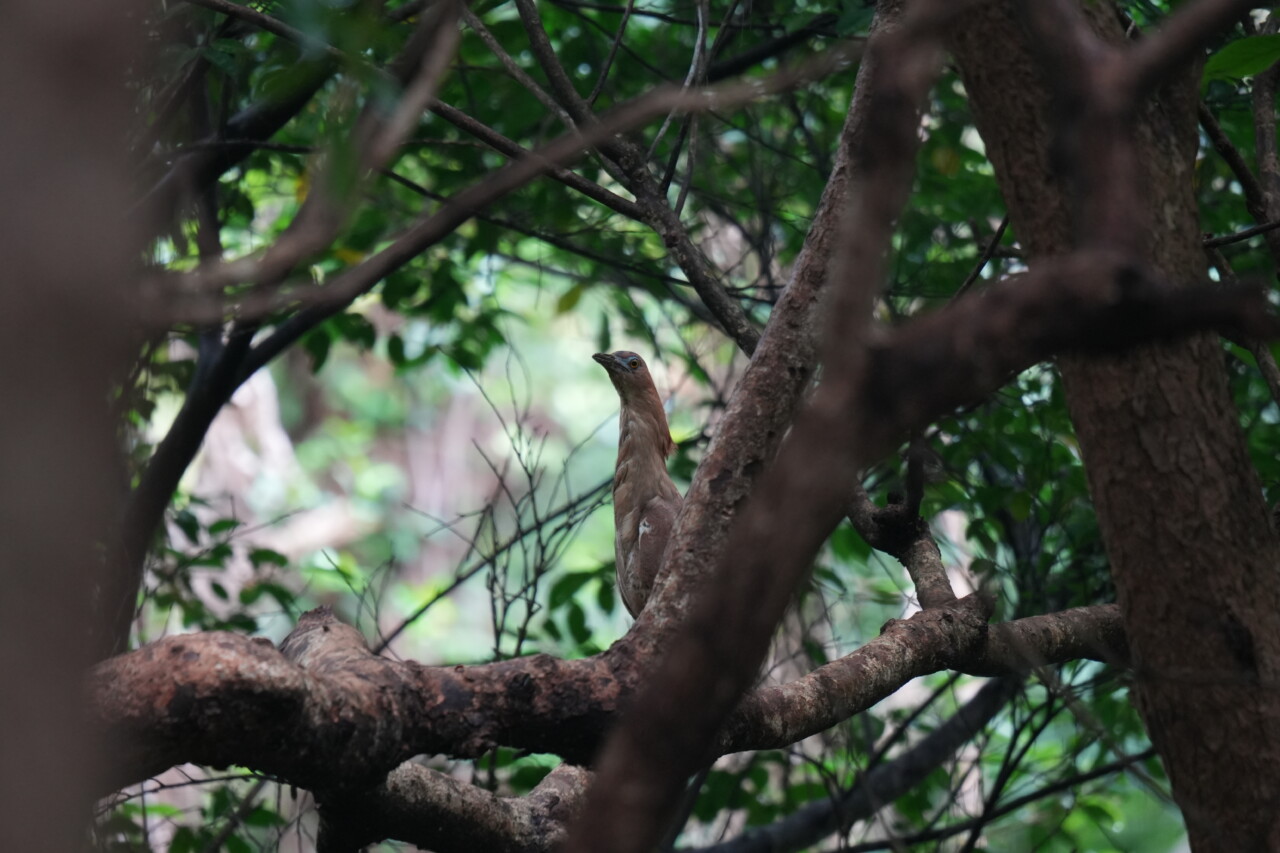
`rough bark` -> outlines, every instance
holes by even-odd
[[[1166,766],[1196,850],[1262,850],[1280,846],[1280,709],[1273,687],[1280,672],[1280,553],[1231,402],[1217,339],[1198,335],[1182,342],[1148,346],[1126,355],[1099,359],[1064,358],[1060,365],[1114,577],[1136,672],[1134,697]],[[977,6],[956,28],[953,45],[980,130],[1005,197],[1014,229],[1033,261],[1066,252],[1081,233],[1071,216],[1076,200],[1053,159],[1055,105],[1036,53],[1009,2]],[[1192,178],[1196,141],[1196,76],[1188,70],[1159,90],[1137,112],[1134,141],[1143,220],[1130,225],[1139,230],[1145,260],[1171,282],[1194,282],[1205,278]],[[1087,6],[1094,29],[1116,45],[1124,38],[1109,5]]]
[[[828,180],[788,285],[772,311],[769,322],[686,494],[685,507],[669,542],[664,566],[659,572],[657,589],[669,584],[662,606],[650,607],[646,617],[665,630],[681,619],[692,593],[707,577],[722,549],[730,527],[767,463],[771,460],[812,382],[817,366],[820,327],[817,309],[827,281],[831,260],[837,248],[853,182],[862,168],[853,155],[867,131],[867,78],[874,70],[874,59],[864,58]],[[895,6],[877,13],[877,29],[884,29],[897,19]]]
[[[431,667],[373,656],[359,633],[323,608],[304,615],[278,651],[267,641],[218,632],[169,637],[97,665],[89,682],[89,710],[93,729],[109,747],[112,771],[102,791],[137,782],[177,764],[246,765],[313,790],[351,793],[375,784],[400,763],[422,753],[474,758],[499,745],[555,754],[585,764],[617,717],[620,704],[638,689],[639,666],[610,652],[574,662],[539,655],[479,666]],[[1114,607],[1087,608],[988,626],[975,600],[952,611],[932,611],[887,624],[882,635],[861,648],[790,683],[749,694],[716,746],[717,754],[784,745],[824,730],[879,701],[913,677],[947,669],[986,674],[1022,673],[1033,666],[1082,658],[1124,660],[1124,642]]]
[[[414,763],[406,763],[390,773],[385,781],[368,791],[353,795],[316,796],[321,805],[321,826],[317,847],[318,853],[348,853],[391,837],[440,853],[481,850],[491,853],[551,853],[563,839],[566,826],[580,804],[591,774],[581,767],[562,763],[525,797],[502,797]]]

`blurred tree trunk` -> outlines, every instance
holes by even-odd
[[[96,754],[80,733],[84,715],[84,670],[90,660],[93,585],[101,580],[101,548],[107,541],[124,487],[109,403],[127,357],[125,279],[134,248],[126,229],[125,135],[130,106],[123,78],[133,56],[125,34],[140,30],[129,4],[16,0],[6,6],[0,42],[0,264],[6,284],[0,324],[0,544],[5,582],[0,598],[0,813],[0,850],[70,851],[84,847]]]
[[[1249,459],[1227,384],[1220,345],[1215,337],[1200,336],[1173,344],[1146,347],[1120,358],[1060,361],[1068,403],[1080,442],[1135,665],[1134,698],[1169,773],[1195,850],[1280,850],[1280,698],[1275,691],[1280,666],[1280,563],[1260,484]],[[1067,251],[1072,245],[1071,193],[1051,161],[1054,105],[1035,54],[1010,2],[980,5],[962,17],[952,43],[979,127],[1006,199],[1014,232],[1033,260]],[[1193,180],[1198,76],[1191,70],[1163,88],[1139,114],[1136,143],[1149,228],[1147,262],[1174,285],[1205,280]],[[1109,3],[1088,7],[1094,28],[1115,44],[1124,40],[1121,25]]]

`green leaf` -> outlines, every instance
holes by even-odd
[[[302,346],[311,357],[312,361],[311,369],[313,373],[318,372],[327,360],[330,353],[332,342],[332,337],[325,327],[321,327],[302,337]]]
[[[807,637],[803,639],[803,646],[807,655],[812,663],[817,666],[823,665],[829,662],[827,655],[821,644],[810,638]]]
[[[1214,53],[1206,64],[1202,76],[1202,85],[1214,79],[1238,79],[1255,76],[1264,71],[1280,60],[1280,34],[1250,36],[1233,41]]]
[[[563,314],[571,312],[577,305],[586,289],[584,284],[578,282],[561,296],[557,302],[556,309],[556,314]]]
[[[405,345],[402,337],[397,333],[392,333],[387,340],[387,352],[389,360],[397,367],[404,367],[408,361],[405,350]]]
[[[223,519],[213,523],[208,528],[208,533],[212,536],[217,536],[235,529],[241,526],[243,522],[233,519]]]
[[[587,625],[585,613],[581,607],[575,602],[570,602],[568,610],[567,626],[573,640],[580,645],[586,643],[590,640],[591,634]]]
[[[174,514],[174,522],[184,534],[190,543],[195,546],[199,542],[200,524],[196,517],[188,510],[180,510]]]
[[[616,594],[615,585],[612,578],[608,578],[600,582],[597,591],[597,602],[602,611],[608,614],[612,614],[616,607]]]
[[[187,826],[180,826],[174,833],[169,844],[169,848],[170,853],[191,853],[197,849],[197,839],[193,830]]]
[[[235,835],[231,835],[226,838],[224,842],[227,853],[254,853],[253,847],[242,837]]]
[[[212,567],[223,567],[226,561],[232,554],[231,547],[225,543],[219,543],[204,553],[191,560],[190,564],[193,566]]]
[[[421,279],[416,275],[400,270],[388,276],[382,284],[381,294],[384,305],[390,310],[398,310],[421,286]]]
[[[237,41],[225,39],[216,42],[202,51],[202,56],[214,67],[221,71],[229,78],[233,78],[237,75],[238,55],[244,54],[243,46]]]
[[[1016,521],[1022,522],[1027,520],[1030,517],[1032,504],[1031,497],[1027,492],[1018,492],[1009,497],[1008,508],[1010,513]]]
[[[534,765],[530,764],[517,768],[508,779],[508,783],[516,791],[522,793],[530,791],[548,775],[552,768],[542,764]]]
[[[846,563],[863,563],[870,557],[871,548],[860,535],[856,533],[850,525],[843,524],[834,531],[829,540],[833,552],[837,558]]]
[[[255,548],[249,552],[248,557],[255,568],[259,568],[265,564],[283,567],[288,566],[288,560],[286,556],[276,551],[266,548]]]
[[[874,16],[875,7],[873,3],[868,3],[863,0],[843,0],[840,13],[836,25],[836,34],[842,38],[861,33],[866,33]]]
[[[264,806],[260,805],[252,810],[249,814],[245,816],[244,822],[249,826],[262,827],[271,827],[283,825],[285,822],[281,815],[270,809]]]
[[[373,325],[363,315],[351,313],[343,313],[334,317],[332,323],[342,338],[358,345],[365,349],[371,348],[376,340],[376,331]]]
[[[573,572],[562,577],[552,586],[548,600],[548,608],[553,611],[558,609],[570,601],[573,597],[585,584],[596,576],[594,572]]]
[[[602,312],[600,316],[600,323],[596,338],[596,347],[599,352],[606,352],[611,351],[612,344],[609,318],[607,313]]]

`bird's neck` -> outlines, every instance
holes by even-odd
[[[675,448],[664,411],[656,391],[639,399],[624,401],[621,410],[618,462],[615,486],[624,485],[655,494],[675,491],[666,469],[665,459]]]

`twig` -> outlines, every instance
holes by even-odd
[[[1213,249],[1247,240],[1253,237],[1280,229],[1280,220],[1275,220],[1250,227],[1234,233],[1205,239],[1202,243],[1206,249]]]
[[[973,285],[994,255],[1009,224],[1009,215],[1006,213],[993,236],[987,244],[978,262],[965,279],[952,297],[953,300],[959,298]]]
[[[1269,342],[1252,335],[1242,337],[1241,341],[1254,357],[1258,369],[1264,379],[1273,401],[1280,405],[1280,368],[1270,349]],[[1206,250],[1211,262],[1218,270],[1224,282],[1234,282],[1238,280],[1233,269],[1221,251],[1211,247]]]
[[[306,50],[317,50],[342,63],[354,63],[365,64],[359,58],[348,54],[314,36],[295,28],[272,16],[229,0],[185,0],[188,4],[205,8],[251,24],[255,27],[278,36],[296,44]]]
[[[235,309],[240,317],[264,316],[289,305],[305,305],[304,310],[277,326],[273,335],[256,345],[249,363],[255,370],[320,321],[340,311],[345,305],[471,218],[475,213],[552,169],[577,159],[589,148],[629,128],[636,127],[673,109],[690,110],[721,109],[785,90],[822,76],[849,60],[849,52],[840,48],[823,54],[800,67],[785,69],[767,78],[683,92],[673,87],[664,88],[615,109],[587,128],[563,136],[528,156],[509,164],[453,197],[438,211],[415,224],[386,248],[318,288],[311,284],[243,297]],[[152,281],[153,316],[158,322],[207,322],[222,315],[227,307],[222,298],[199,298],[211,286],[198,272]],[[756,339],[759,335],[743,318],[739,333],[740,343]],[[153,304],[163,299],[170,304]],[[725,314],[717,313],[723,323]]]
[[[619,49],[622,43],[626,28],[633,12],[635,0],[627,0],[626,6],[614,37],[611,42],[609,51],[603,63],[595,84],[586,99],[587,105],[592,108],[603,89]]]

